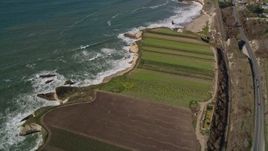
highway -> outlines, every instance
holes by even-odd
[[[241,40],[245,41],[245,45],[244,46],[247,50],[249,57],[250,61],[251,59],[253,77],[254,83],[253,81],[254,87],[255,112],[254,117],[255,115],[254,126],[254,133],[252,145],[252,151],[265,151],[265,146],[264,127],[264,104],[264,100],[262,100],[262,96],[261,85],[260,81],[261,81],[259,68],[257,62],[256,58],[250,45],[249,46],[249,41],[245,35],[243,27],[241,26],[241,22],[238,13],[235,0],[233,0],[233,6],[234,4],[233,11],[233,15],[235,18],[236,23],[238,26]]]

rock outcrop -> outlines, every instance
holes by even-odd
[[[41,126],[35,123],[30,123],[32,124],[27,124],[21,127],[19,135],[22,136],[24,136],[38,132],[41,132],[42,128]]]
[[[68,81],[65,81],[64,85],[71,85],[75,84],[75,82],[71,80],[66,80]]]
[[[132,53],[138,53],[139,49],[138,45],[135,43],[134,43],[130,46],[129,51]]]
[[[56,93],[57,97],[61,100],[65,100],[66,99],[75,93],[77,93],[81,90],[82,92],[82,89],[81,89],[77,87],[61,86],[56,88]]]
[[[54,81],[53,78],[52,80],[48,80],[44,83],[47,84],[48,84]]]
[[[55,93],[53,92],[49,93],[47,93],[37,94],[38,97],[51,101],[55,101],[56,100],[55,95]]]
[[[33,114],[30,115],[22,119],[20,122],[27,121],[29,119],[33,118],[34,117]]]
[[[39,76],[41,78],[49,78],[57,76],[54,74],[44,74]]]
[[[125,33],[124,36],[132,39],[140,39],[142,36],[142,31],[139,31],[139,32],[132,34],[134,33]]]

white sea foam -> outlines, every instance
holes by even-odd
[[[84,62],[89,62],[101,57],[103,56],[99,53],[95,53],[97,52],[84,50],[80,52],[75,54],[73,57],[73,59],[77,62],[81,63]]]
[[[82,57],[80,52],[80,55],[75,55],[76,60],[83,61],[81,62],[89,61],[89,62],[98,58],[101,58],[105,60],[106,61],[102,63],[108,65],[109,67],[110,68],[96,75],[92,75],[92,73],[88,73],[87,71],[83,71],[79,73],[79,76],[83,75],[84,78],[77,80],[77,83],[73,86],[85,86],[98,84],[102,82],[105,77],[112,75],[118,72],[130,67],[131,65],[129,62],[131,61],[133,56],[131,56],[133,55],[128,53],[128,46],[126,46],[121,49],[125,51],[125,52],[122,57],[124,58],[120,59],[111,59],[114,58],[110,56],[114,54],[114,53],[118,53],[118,50],[116,49],[106,48],[102,48],[100,51],[100,53],[98,53],[94,56],[91,54],[95,52],[86,52],[81,54],[83,54]],[[90,55],[91,57],[91,58],[89,57]]]
[[[22,94],[15,98],[14,101],[16,105],[17,109],[13,110],[8,108],[5,112],[5,117],[3,125],[1,125],[0,130],[0,135],[3,137],[0,137],[0,150],[2,150],[9,151],[12,145],[13,146],[18,145],[26,139],[25,137],[18,136],[19,134],[19,127],[22,123],[21,120],[31,114],[36,110],[40,108],[40,107],[47,106],[58,105],[58,103],[56,102],[45,101],[42,99],[37,97],[36,94],[38,93],[42,93],[49,92],[53,91],[55,87],[61,85],[65,78],[61,75],[57,73],[55,72],[57,71],[44,71],[32,76],[33,77],[28,80],[32,83],[33,92],[32,93]],[[45,78],[40,78],[40,75],[44,75],[46,74],[53,74],[57,75],[55,77]],[[39,139],[36,141],[38,142],[42,141],[42,137],[38,136]],[[48,80],[54,80],[50,83],[46,84],[47,79]],[[36,146],[40,145],[40,143],[38,143],[34,146]]]
[[[185,8],[181,8],[181,7],[173,11],[176,14],[166,19],[162,20],[152,23],[147,23],[147,26],[142,26],[133,28],[126,33],[129,33],[134,34],[142,30],[149,28],[165,27],[173,29],[174,28],[181,28],[183,25],[184,24],[191,22],[193,19],[199,15],[200,15],[202,9],[202,5],[201,4],[196,2],[192,2],[192,5],[189,6]],[[137,40],[133,39],[124,36],[124,33],[120,33],[118,36],[118,38],[124,41],[128,45],[136,41]],[[171,23],[173,22],[174,24]]]
[[[87,48],[91,46],[89,45],[84,45],[86,46],[82,45],[80,47],[81,51],[82,49],[86,49]]]
[[[33,88],[35,93],[47,93],[53,91],[58,86],[62,85],[66,79],[65,78],[63,75],[61,75],[54,70],[55,71],[43,71],[38,73],[28,80],[31,81],[32,85]],[[55,75],[55,76],[47,78],[40,78],[41,75],[49,75],[47,74],[51,74]],[[50,83],[46,83],[47,81],[51,81]]]
[[[37,151],[39,147],[43,144],[43,136],[42,135],[38,135],[38,138],[37,138],[35,146],[29,151]]]
[[[102,56],[100,55],[102,54],[97,53],[96,55],[89,59],[89,61],[92,61]]]
[[[9,79],[4,79],[3,81],[7,83],[11,82],[11,80]]]
[[[17,109],[13,110],[8,108],[5,112],[5,117],[3,125],[1,125],[0,130],[0,135],[3,137],[0,137],[0,150],[10,151],[11,146],[15,146],[24,141],[27,138],[19,136],[19,126],[24,123],[22,123],[21,120],[31,114],[36,110],[40,108],[41,107],[48,106],[52,106],[59,105],[59,103],[57,102],[46,101],[36,96],[37,93],[42,93],[49,92],[53,91],[56,87],[62,84],[62,82],[66,79],[61,75],[59,74],[55,71],[43,71],[34,75],[29,79],[28,79],[32,84],[33,91],[32,93],[22,94],[15,98],[14,101],[16,105]],[[45,75],[47,74],[53,74],[57,75],[55,77],[45,78],[40,78],[40,75]],[[38,139],[35,145],[35,148],[38,148],[42,141],[42,137],[38,136]],[[54,80],[50,83],[46,84],[47,79],[48,80]]]
[[[184,10],[184,8],[175,10],[175,13],[176,15],[170,17],[164,20],[159,21],[155,23],[148,23],[150,24],[146,27],[149,28],[165,27],[172,28],[179,28],[183,26],[183,25],[192,21],[196,16],[200,15],[202,9],[202,5],[200,3],[194,2],[193,3],[193,4],[189,6],[189,8],[186,7]],[[174,22],[174,24],[171,23]]]
[[[10,151],[11,146],[15,146],[18,145],[26,139],[25,137],[19,136],[19,127],[22,123],[21,120],[27,116],[31,114],[37,109],[43,106],[59,105],[58,104],[57,102],[53,102],[45,101],[41,99],[37,98],[35,93],[31,93],[33,94],[23,94],[15,98],[17,107],[16,111],[9,111],[11,110],[7,108],[3,126],[1,124],[0,131],[0,136],[1,134],[0,141],[0,150],[9,151]],[[42,137],[38,137],[40,138],[36,141],[38,142],[42,141]],[[39,144],[34,144],[35,147]]]
[[[83,50],[88,48],[94,46],[105,43],[107,40],[106,38],[105,40],[96,42],[89,44],[85,45],[81,45],[78,47],[72,50],[73,51]],[[108,37],[112,35],[106,35],[104,36],[108,36]]]
[[[121,14],[118,13],[114,15],[113,14],[112,19],[118,18],[117,17]]]
[[[33,68],[37,65],[35,64],[28,64],[24,66],[30,69],[35,69]]]
[[[151,9],[156,9],[160,7],[167,6],[165,5],[169,4],[170,0],[167,0],[166,1],[166,2],[159,4],[147,7],[144,6],[133,10],[132,9],[131,13],[135,13],[141,10],[148,9],[148,8]],[[172,1],[174,2],[174,0],[171,0]]]
[[[103,72],[98,73],[95,77],[97,77],[93,80],[89,80],[87,79],[85,80],[80,82],[79,85],[81,86],[94,85],[102,83],[105,78],[112,75],[117,73],[125,69],[130,67],[132,65],[129,62],[133,59],[133,55],[131,53],[130,56],[125,58],[126,59],[118,60],[111,60],[107,63],[111,65],[111,67],[110,69]],[[108,50],[108,48],[105,49]]]
[[[112,20],[116,19],[120,14],[118,13],[114,15],[113,15],[110,20],[107,21],[107,25],[110,26],[112,25]]]
[[[107,20],[107,25],[109,26],[113,25],[112,24],[110,19],[108,22]]]
[[[115,51],[116,53],[116,49],[106,48],[102,48],[101,51],[102,53],[109,56],[110,55],[114,53]]]
[[[140,7],[142,8],[138,8],[136,9],[131,11],[131,13],[135,13],[141,10],[146,9],[146,7]]]

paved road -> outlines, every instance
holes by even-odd
[[[265,146],[264,127],[264,102],[262,99],[261,82],[260,84],[261,77],[260,79],[260,74],[256,58],[255,57],[252,49],[249,44],[249,40],[247,38],[245,34],[242,26],[239,27],[240,36],[241,40],[245,41],[245,48],[247,49],[248,53],[250,59],[252,64],[253,78],[254,82],[255,104],[255,121],[254,125],[255,129],[254,130],[254,134],[252,150],[255,151],[265,151]],[[233,16],[235,17],[236,23],[237,25],[241,25],[241,24],[236,7],[233,7]],[[235,4],[235,0],[233,2],[234,6]]]

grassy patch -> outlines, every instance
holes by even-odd
[[[201,32],[199,33],[206,36],[209,36],[209,27],[208,22],[206,22],[206,26],[203,27]]]
[[[148,31],[148,32],[160,34],[166,35],[170,35],[183,37],[196,39],[200,39],[201,38],[197,35],[193,33],[188,31],[180,32],[176,32],[170,29],[166,28],[154,28],[156,29],[152,29]]]
[[[169,64],[157,62],[145,60],[141,60],[139,67],[145,69],[156,71],[173,74],[184,76],[195,77],[195,78],[208,79],[212,79],[212,75],[213,75],[212,71],[207,70],[199,70],[196,68],[191,68],[184,66]]]
[[[101,89],[113,92],[121,93],[135,97],[143,98],[172,105],[183,106],[188,107],[191,101],[201,101],[206,100],[210,97],[211,81],[207,80],[197,79],[193,78],[189,78],[182,76],[160,72],[153,71],[142,69],[137,69],[130,74],[126,76],[119,77],[113,80],[109,83],[103,86]]]
[[[144,33],[144,35],[142,35],[146,38],[149,38],[162,39],[174,41],[181,42],[196,44],[201,45],[208,45],[208,44],[204,42],[199,40],[200,39],[195,39],[191,38],[183,37],[171,35],[165,35],[156,33],[152,33],[148,32],[149,33]]]
[[[37,110],[33,113],[34,115],[35,116],[31,115],[29,115],[25,120],[27,121],[22,125],[26,125],[32,123],[36,123],[41,125],[41,117],[48,111],[53,108],[55,107],[53,106],[46,106],[48,107],[43,107]]]
[[[143,46],[142,49],[142,51],[148,51],[162,53],[167,54],[178,55],[182,56],[186,56],[190,58],[193,58],[202,59],[214,61],[214,57],[210,55],[200,54],[193,53],[189,52],[182,51],[177,49],[169,49],[163,48],[153,47],[147,46]]]
[[[176,49],[183,50],[189,52],[201,54],[213,55],[212,51],[210,50],[209,46],[205,45],[200,45],[188,43],[173,41],[162,39],[148,38],[144,38],[142,42],[142,46],[152,46],[161,48]]]
[[[158,62],[164,64],[171,65],[171,66],[173,65],[184,68],[188,69],[189,72],[197,70],[198,71],[202,71],[205,73],[213,70],[213,66],[212,61],[206,61],[199,59],[192,58],[181,56],[176,56],[167,54],[163,54],[151,52],[146,52],[145,50],[142,55],[142,59],[145,60],[153,62]]]
[[[51,128],[52,134],[51,140],[44,150],[45,151],[49,151],[53,149],[57,149],[67,151],[92,151],[127,151],[126,149],[120,148],[116,146],[109,144],[93,139],[83,136],[73,133],[61,129],[55,128]]]

